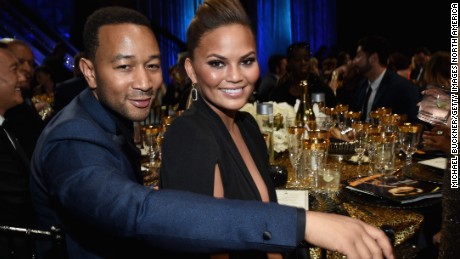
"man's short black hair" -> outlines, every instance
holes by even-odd
[[[381,65],[386,67],[387,65],[390,54],[393,52],[391,44],[387,39],[381,36],[375,35],[371,35],[373,36],[369,36],[361,38],[358,42],[358,46],[361,46],[362,51],[366,53],[369,56],[375,53],[378,55],[379,61]]]
[[[83,40],[86,54],[89,59],[93,60],[95,56],[96,51],[99,45],[98,33],[100,28],[105,25],[113,25],[126,23],[131,24],[143,25],[150,28],[150,21],[142,14],[135,10],[123,7],[111,6],[109,7],[105,7],[97,10],[89,16],[85,24],[83,34]]]

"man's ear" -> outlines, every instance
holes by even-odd
[[[197,83],[197,80],[195,72],[193,67],[191,63],[192,63],[191,59],[190,58],[186,58],[185,63],[184,61],[184,66],[187,74],[189,78],[190,78],[193,83]]]
[[[369,63],[374,64],[374,63],[378,63],[379,61],[378,54],[376,53],[372,53],[369,57]]]
[[[94,67],[93,63],[88,59],[84,58],[81,58],[79,62],[79,65],[82,72],[90,88],[94,90],[97,86],[96,81]]]

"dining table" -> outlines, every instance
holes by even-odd
[[[369,163],[358,164],[349,161],[350,155],[340,155],[328,154],[327,163],[336,165],[339,169],[341,174],[340,185],[338,191],[325,193],[306,188],[300,188],[308,191],[308,210],[335,213],[352,217],[384,230],[393,243],[396,258],[419,258],[420,254],[424,254],[425,258],[436,258],[437,249],[432,243],[432,236],[440,230],[441,216],[441,198],[433,198],[406,204],[401,204],[366,194],[351,191],[345,188],[347,181],[368,174],[369,168]],[[443,156],[437,152],[427,152],[420,150],[414,157],[413,164],[405,165],[405,158],[403,152],[397,155],[395,168],[393,174],[406,174],[418,180],[435,182],[441,184],[443,171],[444,170],[419,163],[420,161],[431,158]],[[310,258],[346,258],[340,253],[315,247],[309,247]],[[286,153],[276,155],[275,164],[286,168],[288,172],[288,178],[292,179],[294,171],[289,160],[289,155],[287,151]],[[280,189],[300,189],[296,187],[289,187],[289,180],[286,185],[276,187]]]

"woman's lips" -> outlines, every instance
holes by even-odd
[[[228,89],[221,89],[222,92],[226,95],[233,97],[238,97],[242,95],[243,95],[244,91],[243,93],[243,88],[234,88],[230,89],[226,88]]]

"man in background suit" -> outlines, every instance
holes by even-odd
[[[10,51],[6,49],[6,45],[0,42],[0,225],[4,225],[12,227],[20,227],[24,228],[33,227],[34,217],[29,189],[29,161],[24,152],[20,144],[8,129],[4,117],[6,111],[23,102],[19,85],[26,80],[25,76],[20,71],[18,61]],[[13,258],[17,259],[21,258],[28,259],[32,258],[33,250],[33,244],[29,238],[9,235],[3,235],[0,232],[0,258],[5,259]]]
[[[393,258],[391,246],[383,231],[352,218],[316,212],[270,203],[220,199],[174,190],[152,190],[142,185],[142,176],[140,170],[140,153],[133,141],[133,121],[142,121],[148,116],[154,95],[162,83],[162,77],[159,48],[148,19],[136,11],[120,7],[106,7],[93,13],[86,22],[84,29],[85,58],[80,60],[80,65],[89,86],[50,121],[40,137],[32,161],[31,189],[38,216],[39,226],[47,230],[52,225],[63,225],[69,258],[162,258],[156,249],[166,249],[175,251],[204,253],[233,250],[256,250],[276,252],[290,252],[304,239],[313,244],[343,253],[354,258],[375,256]],[[45,243],[39,247],[39,256],[45,256],[48,250]]]
[[[19,62],[19,69],[26,79],[19,83],[24,101],[20,104],[10,109],[6,112],[5,117],[8,121],[9,130],[17,137],[28,157],[30,159],[34,150],[37,140],[45,125],[31,99],[32,95],[31,82],[34,75],[34,56],[30,47],[22,40],[5,38],[2,42],[6,43],[7,47],[15,56]]]
[[[84,52],[78,52],[74,57],[73,63],[74,65],[73,71],[74,77],[72,78],[57,84],[55,90],[54,96],[53,113],[55,114],[59,112],[63,108],[76,96],[82,91],[88,87],[87,83],[80,69],[79,64],[80,59],[84,56]]]
[[[392,109],[392,113],[399,114],[407,114],[409,123],[418,121],[417,117],[418,109],[417,104],[420,99],[420,95],[416,86],[412,84],[409,80],[398,75],[387,68],[387,64],[390,53],[390,44],[386,39],[379,36],[369,36],[359,40],[356,55],[353,61],[359,71],[365,78],[360,84],[357,93],[356,100],[350,110],[358,111],[362,111],[362,119],[368,121],[369,119],[369,112],[375,110],[380,107],[388,107]]]

